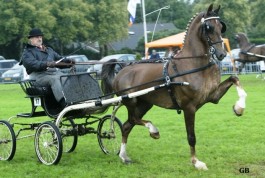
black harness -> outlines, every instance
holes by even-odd
[[[179,74],[176,70],[176,68],[174,68],[175,74],[170,76],[168,72],[168,67],[170,62],[173,62],[170,60],[166,61],[166,63],[164,63],[163,69],[163,73],[164,79],[166,83],[167,89],[175,108],[176,109],[178,114],[182,113],[181,112],[181,109],[178,103],[177,102],[176,98],[174,94],[174,87],[175,82],[172,82],[171,79],[182,76],[189,74],[198,72],[206,69],[217,63],[213,60],[210,61],[207,65],[197,68],[187,71],[180,73]],[[177,82],[178,84],[180,83],[178,82]]]

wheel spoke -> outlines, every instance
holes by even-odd
[[[0,160],[12,160],[13,156],[14,157],[16,146],[16,140],[14,131],[12,127],[9,123],[9,122],[2,120],[0,120]]]
[[[61,157],[62,151],[62,143],[59,131],[57,127],[53,124],[49,122],[46,122],[39,126],[36,132],[35,139],[35,149],[39,160],[43,163],[47,165],[56,164],[58,163]]]
[[[100,147],[104,153],[109,154],[118,154],[119,152],[121,138],[122,132],[122,125],[120,121],[116,118],[113,120],[112,121],[111,116],[107,115],[100,121],[98,128],[98,139]]]

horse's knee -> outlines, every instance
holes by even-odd
[[[232,83],[238,86],[240,85],[239,82],[239,78],[236,76],[230,76],[229,79]]]

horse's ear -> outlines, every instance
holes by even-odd
[[[210,15],[213,8],[213,4],[211,4],[208,8],[207,12],[207,16],[209,16]]]
[[[217,15],[219,11],[221,6],[219,5],[217,9],[214,10],[214,11]]]

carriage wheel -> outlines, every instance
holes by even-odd
[[[49,122],[45,122],[40,125],[37,129],[35,135],[35,150],[39,161],[46,165],[50,165],[59,163],[60,160],[62,155],[62,141],[60,133],[58,128],[53,123]]]
[[[106,154],[119,154],[120,149],[120,145],[122,136],[122,124],[121,122],[116,116],[114,120],[112,120],[110,115],[105,115],[100,121],[98,125],[98,132],[97,136],[100,148]]]
[[[0,120],[0,160],[4,160],[7,161],[12,160],[15,154],[16,148],[16,137],[14,131],[12,127],[8,122],[4,120]]]
[[[61,136],[63,143],[64,152],[69,153],[74,151],[77,145],[78,138],[78,134],[76,129],[75,128],[75,124],[73,120],[74,119],[69,118],[65,118],[60,124],[59,128],[61,135]]]

